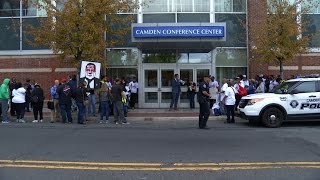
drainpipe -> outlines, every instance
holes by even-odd
[[[247,49],[247,72],[246,74],[248,78],[250,78],[249,75],[249,70],[250,60],[250,56],[249,58],[250,54],[249,52],[250,50],[250,49],[249,45],[250,47],[249,36],[249,22],[248,15],[249,9],[248,11],[249,7],[248,4],[248,0],[246,2],[246,33]]]
[[[20,19],[19,17],[20,21],[20,27],[19,25],[20,29],[20,35],[19,39],[20,43],[20,51],[22,51],[22,45],[23,47],[22,39],[23,41],[22,37],[23,33],[22,32],[23,28],[22,30],[22,21],[23,11],[22,13],[23,9],[23,4],[22,0],[20,0]]]

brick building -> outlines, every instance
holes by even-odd
[[[204,74],[213,74],[220,81],[223,77],[232,78],[240,74],[248,74],[251,79],[258,74],[279,74],[279,68],[271,64],[260,63],[252,56],[250,45],[247,41],[250,37],[250,29],[246,29],[241,22],[246,20],[250,24],[254,24],[264,12],[265,6],[260,0],[156,0],[151,2],[146,6],[130,14],[136,17],[132,27],[131,38],[128,38],[126,43],[120,47],[106,49],[108,67],[105,71],[108,77],[124,77],[128,80],[136,76],[140,85],[139,98],[139,106],[143,108],[168,108],[171,98],[171,93],[170,81],[175,73],[179,74],[184,81],[191,80],[198,83]],[[78,74],[78,69],[67,60],[59,60],[50,50],[43,48],[34,48],[25,41],[25,26],[30,23],[35,23],[37,19],[47,15],[42,10],[32,6],[31,0],[24,1],[14,0],[0,0],[0,79],[7,77],[13,77],[23,82],[28,78],[41,84],[47,93],[54,80],[74,74]],[[312,53],[300,56],[284,66],[285,76],[288,77],[293,74],[304,74],[317,73],[320,68],[320,49],[320,38],[316,37],[311,44]],[[313,20],[312,28],[320,30],[320,9],[316,7],[310,15]],[[185,87],[182,88],[183,93],[180,100],[181,107],[188,107],[188,100]],[[19,22],[23,23],[20,29],[14,26]],[[56,5],[63,7],[63,3]]]

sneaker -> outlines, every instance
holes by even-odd
[[[33,120],[32,123],[38,123],[38,120]]]
[[[19,123],[25,123],[25,120],[21,119],[20,118]]]
[[[10,122],[8,121],[2,121],[2,124],[8,124]]]
[[[127,125],[131,123],[127,122],[124,122],[121,124],[127,124]]]
[[[17,119],[16,122],[19,123],[20,119]]]
[[[103,124],[104,123],[101,119],[99,122],[99,124]]]
[[[107,119],[105,123],[108,124],[109,122]]]
[[[118,125],[120,123],[116,122],[114,123]]]
[[[42,123],[44,121],[42,119],[38,122]]]

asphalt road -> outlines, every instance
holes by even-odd
[[[198,122],[189,120],[185,121],[143,121],[135,120],[130,125],[98,124],[81,125],[75,124],[15,124],[0,124],[0,180],[58,180],[62,179],[73,180],[103,180],[107,179],[116,180],[128,179],[141,180],[193,179],[242,180],[268,180],[272,179],[291,180],[299,179],[308,180],[320,180],[320,123],[289,123],[280,128],[272,129],[256,126],[250,126],[244,122],[239,122],[235,124],[225,124],[219,120],[209,122],[210,130],[201,130],[196,128]]]

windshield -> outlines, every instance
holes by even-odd
[[[298,83],[300,82],[298,81],[294,81],[290,82],[284,82],[282,83],[273,90],[274,93],[277,94],[283,94],[287,93],[289,89]]]

